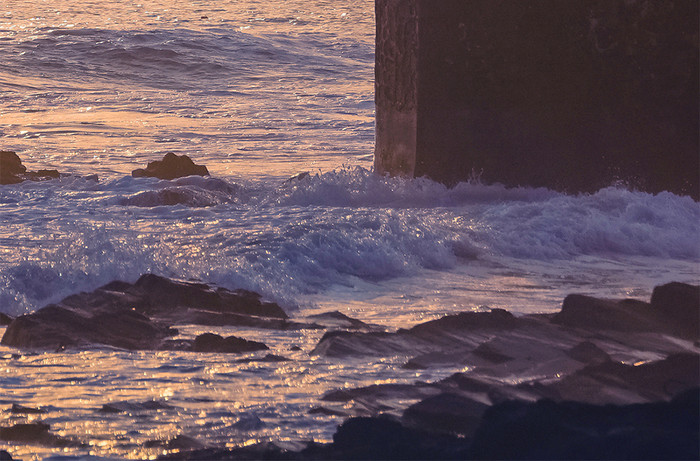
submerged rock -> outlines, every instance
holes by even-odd
[[[99,411],[103,413],[138,413],[162,410],[170,410],[174,408],[173,406],[161,401],[153,400],[149,400],[141,402],[127,401],[114,402],[103,405]]]
[[[47,412],[43,410],[36,408],[27,407],[17,404],[13,403],[9,413],[16,414],[42,414]]]
[[[170,180],[181,177],[194,175],[203,176],[209,176],[208,168],[202,165],[197,165],[186,155],[179,156],[171,152],[164,155],[163,160],[150,162],[145,169],[136,169],[132,171],[132,177],[157,177],[155,178]]]
[[[169,326],[175,323],[217,325],[237,325],[273,328],[288,328],[300,326],[287,320],[287,315],[278,304],[263,301],[259,294],[245,290],[230,290],[201,283],[173,280],[146,273],[133,284],[120,281],[114,281],[92,292],[73,295],[56,304],[51,304],[33,313],[18,317],[10,323],[2,339],[2,344],[13,347],[52,350],[68,347],[82,347],[90,345],[104,345],[133,350],[178,349],[169,338],[178,332]],[[192,347],[186,340],[180,348],[186,350]]]
[[[0,185],[15,184],[28,180],[36,181],[59,178],[62,175],[56,170],[50,169],[42,169],[35,172],[27,171],[20,158],[14,151],[0,151]]]
[[[0,440],[7,442],[63,448],[70,447],[84,447],[82,443],[50,433],[50,425],[42,422],[34,422],[32,423],[22,423],[7,427],[0,427]]]

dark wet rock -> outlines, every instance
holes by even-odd
[[[0,311],[0,326],[6,326],[10,324],[14,318],[4,313],[1,313]]]
[[[467,356],[471,352],[467,349],[456,349],[445,352],[439,351],[421,354],[408,360],[402,367],[405,369],[414,369],[414,370],[445,366],[449,367],[458,364],[464,364]]]
[[[601,299],[575,294],[565,297],[561,311],[553,317],[553,323],[564,326],[592,330],[609,330],[630,332],[649,331],[666,333],[689,339],[700,339],[700,287],[681,283],[675,282],[656,287],[652,295],[651,303],[628,299],[619,301]]]
[[[329,331],[324,334],[315,347],[310,353],[312,355],[322,355],[330,357],[339,357],[373,355],[377,356],[399,354],[414,348],[413,342],[410,338],[406,339],[393,333],[375,332],[363,333],[358,333],[346,331]]]
[[[146,273],[135,284],[119,281],[114,281],[92,292],[73,295],[66,298],[59,303],[47,306],[33,313],[15,318],[8,327],[2,339],[2,344],[15,347],[54,350],[67,347],[81,347],[93,344],[110,346],[134,350],[173,349],[188,349],[188,342],[180,344],[168,339],[178,332],[168,326],[175,323],[188,323],[208,325],[235,325],[286,329],[305,327],[288,321],[286,314],[277,304],[263,301],[258,294],[245,290],[230,290],[201,283],[173,280]]]
[[[171,152],[164,155],[163,160],[150,162],[145,169],[136,169],[132,171],[132,177],[157,177],[155,178],[170,180],[181,177],[194,175],[205,176],[210,175],[205,165],[197,165],[186,155],[179,156]]]
[[[16,184],[27,180],[38,181],[58,178],[62,176],[57,170],[51,169],[41,169],[35,172],[27,171],[20,158],[15,152],[9,151],[0,151],[0,185],[12,184]]]
[[[338,311],[327,312],[308,316],[307,319],[308,319],[321,324],[327,327],[332,327],[368,331],[377,329],[379,327],[370,325],[362,321],[350,317]]]
[[[475,434],[472,450],[473,459],[698,459],[700,404],[698,398],[700,390],[696,388],[683,393],[669,402],[658,402],[620,406],[614,405],[599,406],[575,402],[557,402],[546,400],[530,403],[515,401],[502,403],[487,410],[480,427]]]
[[[150,400],[148,401],[137,402],[131,401],[123,401],[104,404],[99,411],[103,413],[138,413],[162,410],[170,410],[174,408],[173,406],[161,401]]]
[[[483,343],[473,350],[473,354],[488,361],[492,363],[499,364],[505,363],[515,359],[514,358],[500,351],[495,347],[488,343]]]
[[[400,329],[396,333],[331,331],[325,334],[311,353],[312,355],[341,356],[374,355],[401,355],[409,353],[427,353],[460,347],[469,347],[473,349],[495,332],[511,330],[521,325],[521,321],[505,310],[495,308],[489,312],[465,312],[453,315],[449,315],[439,319],[419,324],[409,329]]]
[[[668,399],[680,392],[700,386],[700,355],[696,353],[680,353],[671,355],[664,359],[636,366],[610,361],[589,365],[550,384],[537,387],[542,396],[558,400],[570,400],[595,404],[604,404],[637,403]]]
[[[416,383],[414,384],[376,384],[358,388],[333,390],[324,394],[320,399],[325,402],[352,403],[352,414],[356,416],[370,416],[389,411],[402,411],[406,400],[418,400],[438,394],[440,390],[437,386],[426,383]],[[343,408],[348,408],[345,404]]]
[[[561,311],[553,318],[552,322],[559,325],[592,330],[641,331],[653,331],[658,327],[654,321],[654,313],[650,304],[641,301],[631,300],[625,300],[619,301],[600,299],[588,296],[576,294],[571,294],[564,299]]]
[[[360,460],[375,459],[379,460],[398,459],[406,460],[423,459],[467,459],[469,444],[469,440],[442,435],[433,435],[405,427],[400,423],[387,418],[371,418],[362,417],[349,419],[339,426],[333,437],[333,443],[330,452],[332,459],[351,459]]]
[[[196,307],[200,309],[217,312],[244,314],[264,317],[287,318],[286,314],[282,308],[276,304],[262,301],[262,296],[249,290],[239,289],[231,291],[221,287],[214,287],[204,283],[174,280],[152,274],[145,274],[139,278],[135,284],[124,289],[115,290],[144,297],[148,304],[146,311],[151,312],[160,312],[186,306]]]
[[[567,351],[567,354],[573,359],[583,363],[602,363],[611,361],[611,357],[604,351],[597,346],[593,342],[587,341],[583,341]]]
[[[194,438],[181,434],[169,440],[151,440],[144,442],[143,446],[146,448],[159,448],[161,447],[167,450],[196,450],[205,448],[204,444]]]
[[[42,414],[46,412],[41,409],[28,407],[13,403],[9,413],[16,414]]]
[[[321,406],[316,406],[308,411],[309,414],[328,416],[350,416],[345,412],[336,410]]]
[[[142,314],[121,306],[116,308],[101,306],[85,310],[59,304],[47,306],[33,313],[18,317],[9,325],[2,339],[2,344],[13,347],[39,349],[51,349],[55,350],[64,348],[99,344],[128,349],[156,349],[162,340],[171,335],[168,327],[152,320]]]
[[[50,432],[50,426],[42,422],[34,422],[32,423],[22,423],[7,427],[0,427],[0,440],[7,442],[54,447],[83,447],[81,443],[55,435]]]
[[[257,415],[244,413],[240,416],[238,421],[234,423],[229,426],[230,428],[238,431],[245,432],[259,430],[267,426],[266,425],[265,422],[260,419]]]
[[[266,345],[260,342],[246,340],[235,336],[223,337],[219,335],[211,333],[206,333],[196,337],[192,345],[192,351],[197,352],[243,353],[244,352],[251,352],[269,349]]]
[[[26,167],[22,164],[21,160],[14,151],[0,151],[0,184],[13,184],[21,182],[25,180],[20,176],[26,172]]]
[[[236,363],[254,363],[258,362],[263,363],[276,363],[289,361],[291,359],[285,358],[287,357],[280,356],[273,354],[267,354],[261,358],[250,358],[240,359],[236,360]]]
[[[441,318],[416,325],[407,331],[408,334],[417,335],[423,335],[435,333],[440,334],[447,332],[458,330],[493,329],[491,330],[506,330],[515,328],[519,325],[518,319],[509,312],[502,309],[492,309],[488,312],[463,312],[458,314],[445,316]]]
[[[672,333],[684,337],[697,339],[700,335],[700,286],[690,285],[676,282],[672,282],[664,285],[655,287],[651,297],[651,305],[664,319],[668,323]]]
[[[483,403],[464,396],[448,392],[429,397],[407,408],[403,414],[402,421],[406,426],[430,432],[439,432],[471,437],[479,425],[482,417],[489,405]]]

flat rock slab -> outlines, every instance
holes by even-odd
[[[572,294],[566,298],[561,313],[517,317],[503,310],[495,309],[489,312],[467,312],[448,316],[394,332],[331,331],[325,334],[311,353],[329,358],[407,356],[406,369],[448,369],[465,370],[437,383],[389,384],[331,391],[324,395],[323,401],[343,403],[342,410],[358,416],[372,416],[380,412],[399,413],[406,401],[416,399],[424,402],[406,415],[409,426],[430,420],[432,414],[443,413],[445,426],[474,429],[476,410],[508,400],[536,401],[543,398],[559,401],[570,400],[592,404],[632,404],[671,399],[677,393],[700,385],[700,346],[697,329],[693,330],[700,313],[700,287],[673,282],[656,288],[651,303],[635,300],[606,300]],[[450,415],[439,409],[451,401],[473,402],[464,406],[464,415]],[[429,430],[437,425],[425,423],[423,429]],[[331,403],[330,410],[341,410]],[[450,397],[438,397],[445,392]]]

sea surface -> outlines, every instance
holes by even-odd
[[[654,286],[671,281],[700,283],[700,203],[668,193],[652,195],[614,184],[594,194],[567,195],[545,189],[508,188],[471,181],[450,189],[428,180],[381,177],[373,173],[374,113],[374,5],[372,0],[222,0],[173,1],[3,0],[0,4],[0,150],[15,150],[30,170],[53,168],[72,175],[56,180],[0,187],[0,311],[14,316],[30,312],[73,293],[92,290],[115,279],[133,282],[144,272],[258,291],[296,317],[334,310],[391,330],[459,311],[501,307],[518,314],[557,311],[566,293],[648,299]],[[145,458],[169,452],[164,442],[180,435],[214,446],[234,446],[272,440],[294,449],[306,440],[329,441],[342,417],[308,414],[325,391],[378,383],[433,381],[451,374],[455,369],[402,370],[407,357],[339,360],[308,355],[323,333],[317,330],[283,331],[224,328],[212,330],[265,342],[274,353],[294,360],[278,363],[236,362],[257,354],[237,356],[175,352],[132,352],[107,348],[34,354],[0,346],[0,427],[38,419],[50,424],[53,433],[84,442],[89,448],[57,448],[0,444],[21,459],[85,456]],[[164,181],[130,177],[130,172],[168,153],[186,154],[209,169],[211,176]],[[98,412],[105,403],[162,401],[158,411]],[[8,412],[12,403],[47,410],[43,415],[16,416]],[[178,324],[183,338],[213,329]]]

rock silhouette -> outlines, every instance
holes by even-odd
[[[164,155],[163,160],[149,162],[145,169],[136,169],[132,171],[132,177],[157,177],[155,178],[170,180],[181,177],[194,175],[205,176],[209,176],[208,168],[202,165],[197,165],[186,155],[179,156],[171,152]]]
[[[27,171],[20,158],[14,151],[0,151],[0,185],[16,184],[28,180],[36,181],[59,178],[62,175],[56,170],[50,169],[42,169],[35,172]]]

